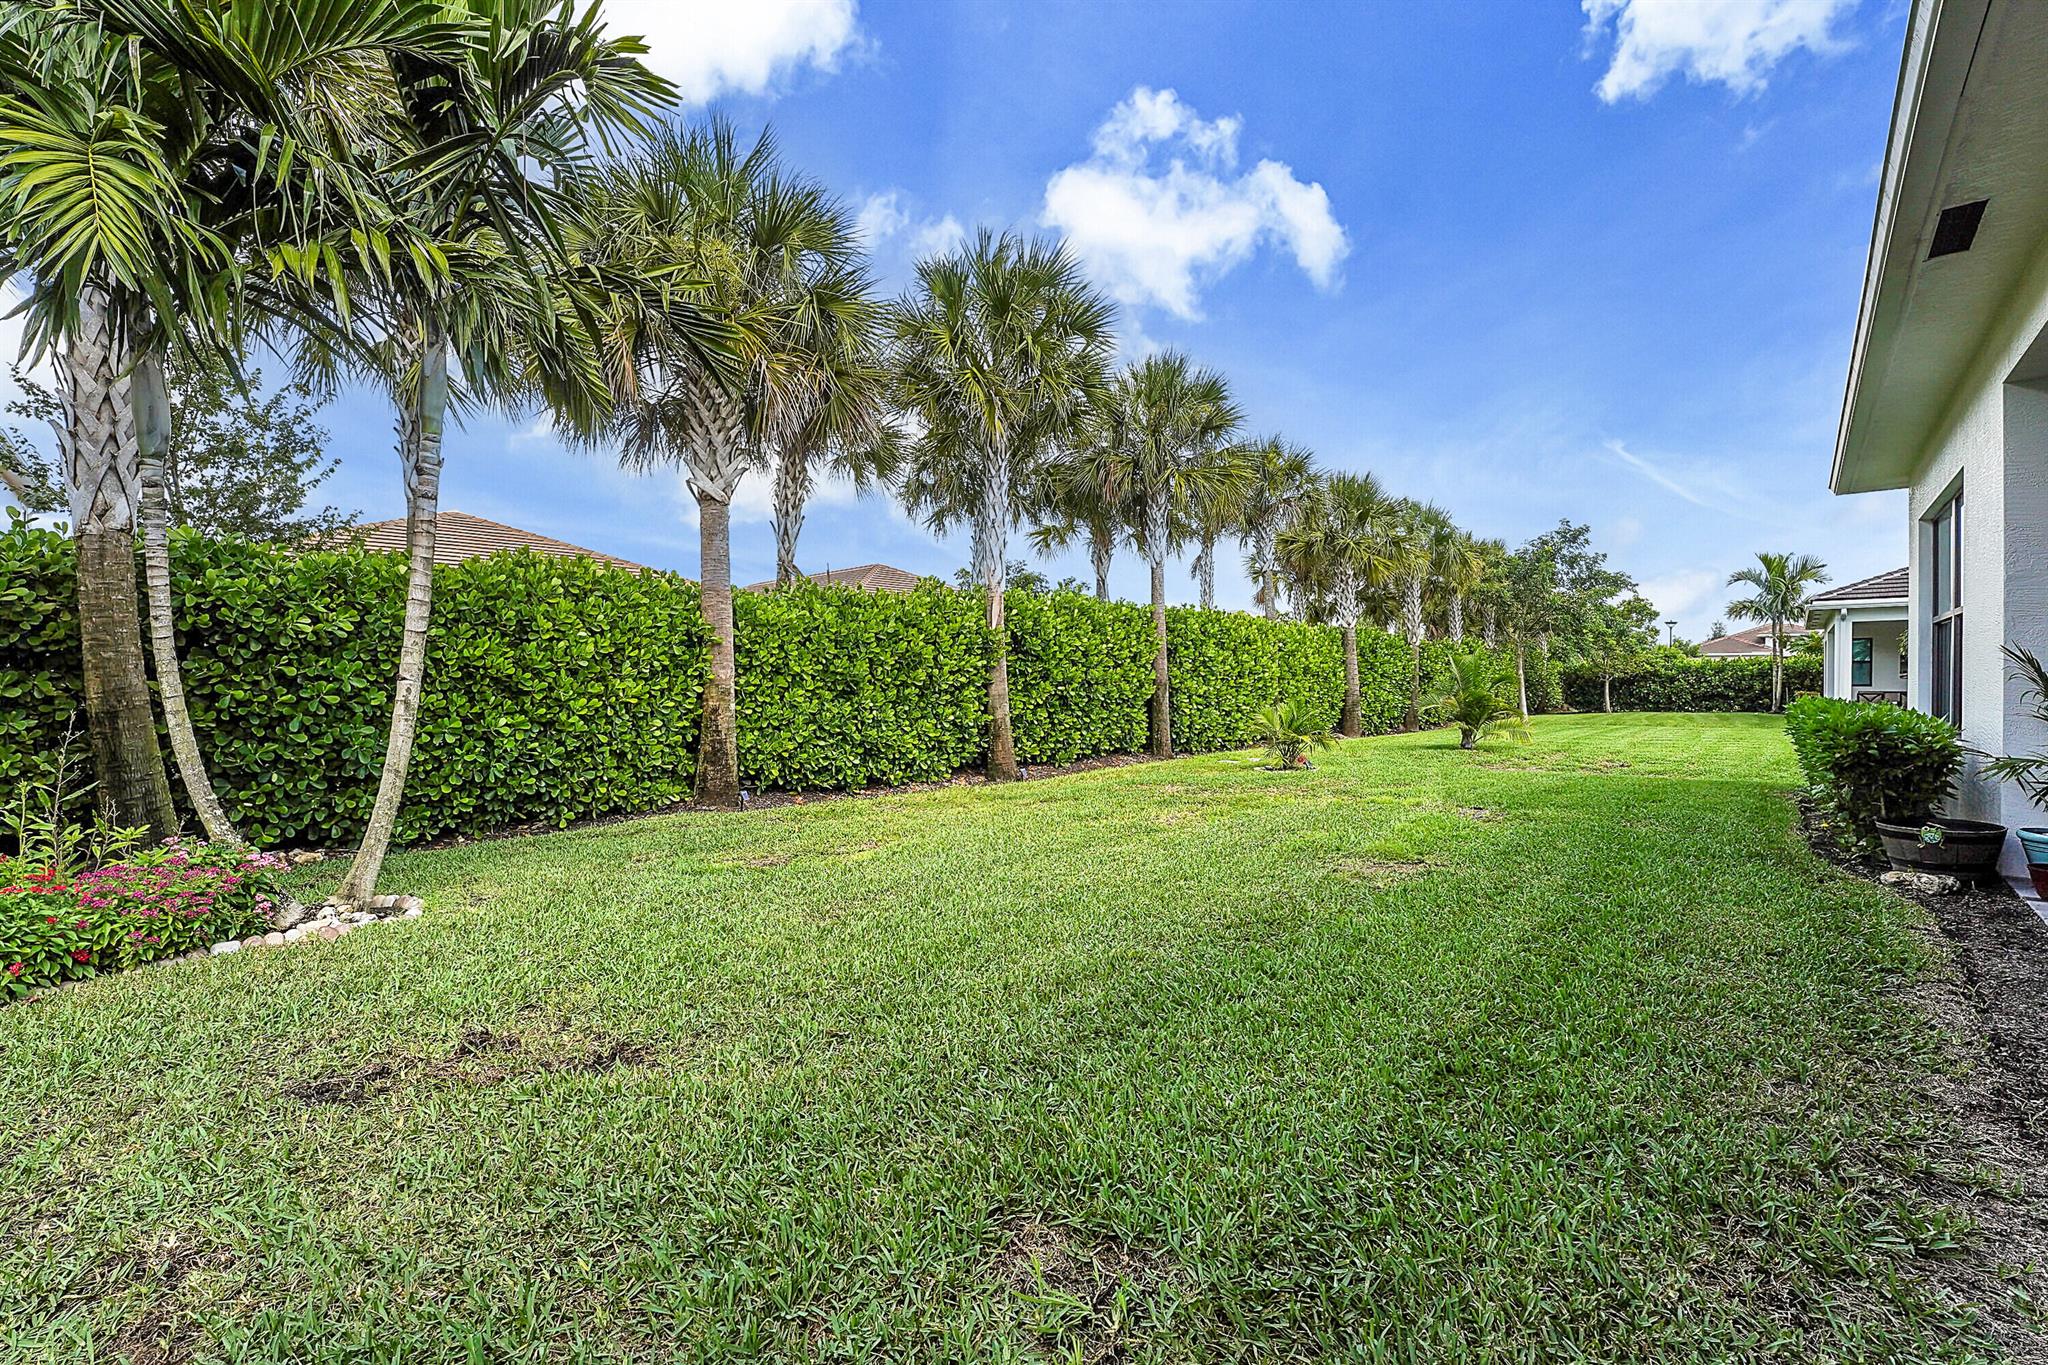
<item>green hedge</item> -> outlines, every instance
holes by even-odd
[[[403,842],[532,822],[553,824],[668,805],[689,794],[706,651],[695,585],[671,575],[642,575],[519,552],[437,568],[428,679],[398,838]],[[402,610],[403,556],[350,551],[303,554],[180,533],[172,543],[180,647],[196,727],[216,784],[239,827],[264,846],[343,845],[357,838],[373,796],[385,737]],[[932,583],[904,596],[807,585],[736,599],[739,744],[743,783],[754,788],[833,789],[937,779],[983,761],[988,640],[982,596]],[[1069,593],[1011,593],[1007,602],[1012,708],[1020,760],[1055,763],[1143,748],[1153,671],[1149,610]],[[1189,753],[1246,745],[1259,708],[1290,697],[1334,725],[1344,690],[1340,638],[1334,628],[1181,607],[1168,613],[1176,747]],[[19,523],[0,538],[0,795],[47,777],[81,696],[70,541]],[[1393,728],[1405,708],[1409,653],[1398,639],[1367,629],[1359,634],[1364,722],[1370,732]],[[1424,658],[1430,678],[1440,671],[1445,647],[1431,643]],[[74,764],[89,767],[82,736],[73,746]]]
[[[1613,703],[1616,710],[1679,712],[1768,712],[1771,708],[1771,668],[1768,656],[1751,658],[1655,659],[1613,679]],[[1602,682],[1596,671],[1574,666],[1563,671],[1564,700],[1573,710],[1602,710]],[[1822,680],[1821,660],[1803,656],[1784,659],[1785,700],[1820,689]]]

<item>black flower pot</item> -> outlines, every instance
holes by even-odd
[[[1935,816],[1921,823],[1897,824],[1880,821],[1876,826],[1888,860],[1895,869],[1951,875],[1969,884],[1989,884],[1998,881],[1998,863],[2007,832],[2005,827],[1994,823]]]

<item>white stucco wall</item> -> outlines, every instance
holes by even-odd
[[[2010,680],[2000,646],[2011,641],[2048,655],[2048,250],[2043,250],[1991,330],[1924,454],[1909,489],[1912,647],[1907,691],[1914,707],[1930,709],[1933,683],[1929,670],[1932,614],[1926,577],[1932,531],[1924,519],[1960,487],[1964,491],[1965,525],[1961,560],[1964,621],[1962,636],[1964,737],[1968,746],[1997,754],[2029,750],[2048,744],[2048,735],[2020,706],[2021,687]],[[1977,775],[1978,760],[1971,758],[1953,813],[2015,825],[2048,825],[2048,814],[2028,803],[2016,786],[1994,784]],[[2022,863],[2015,841],[2008,841],[2007,869],[2016,872]]]

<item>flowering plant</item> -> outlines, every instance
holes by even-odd
[[[264,929],[285,900],[274,879],[287,863],[280,856],[206,845],[186,846],[175,839],[88,870],[72,872],[0,856],[0,997],[14,996],[40,985],[128,968]]]

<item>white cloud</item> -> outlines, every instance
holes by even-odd
[[[1240,118],[1203,119],[1171,90],[1157,91],[1141,86],[1114,108],[1093,136],[1093,156],[1056,172],[1047,183],[1042,220],[1062,232],[1091,275],[1123,303],[1156,305],[1185,320],[1200,317],[1200,289],[1248,259],[1262,244],[1283,248],[1319,288],[1332,289],[1349,246],[1320,183],[1301,181],[1286,163],[1262,159],[1248,173],[1235,174]]]
[[[1685,569],[1645,580],[1640,585],[1641,595],[1656,607],[1660,618],[1674,618],[1686,616],[1712,598],[1725,581],[1725,575],[1709,569]]]
[[[643,36],[648,44],[647,64],[676,83],[682,100],[700,105],[727,93],[764,94],[790,73],[808,65],[830,72],[858,42],[856,0],[605,0],[604,11],[608,32]]]
[[[1595,89],[1607,103],[1650,96],[1674,74],[1700,84],[1719,82],[1741,95],[1761,89],[1771,68],[1799,47],[1825,54],[1839,47],[1831,31],[1834,21],[1854,5],[1854,0],[1580,0],[1586,16],[1589,46],[1603,41],[1611,24],[1616,46],[1608,69]]]
[[[905,193],[897,188],[869,195],[856,214],[856,226],[871,256],[887,265],[897,265],[907,269],[921,260],[955,250],[966,237],[966,230],[958,218],[949,213],[936,218],[918,218],[905,204]]]

